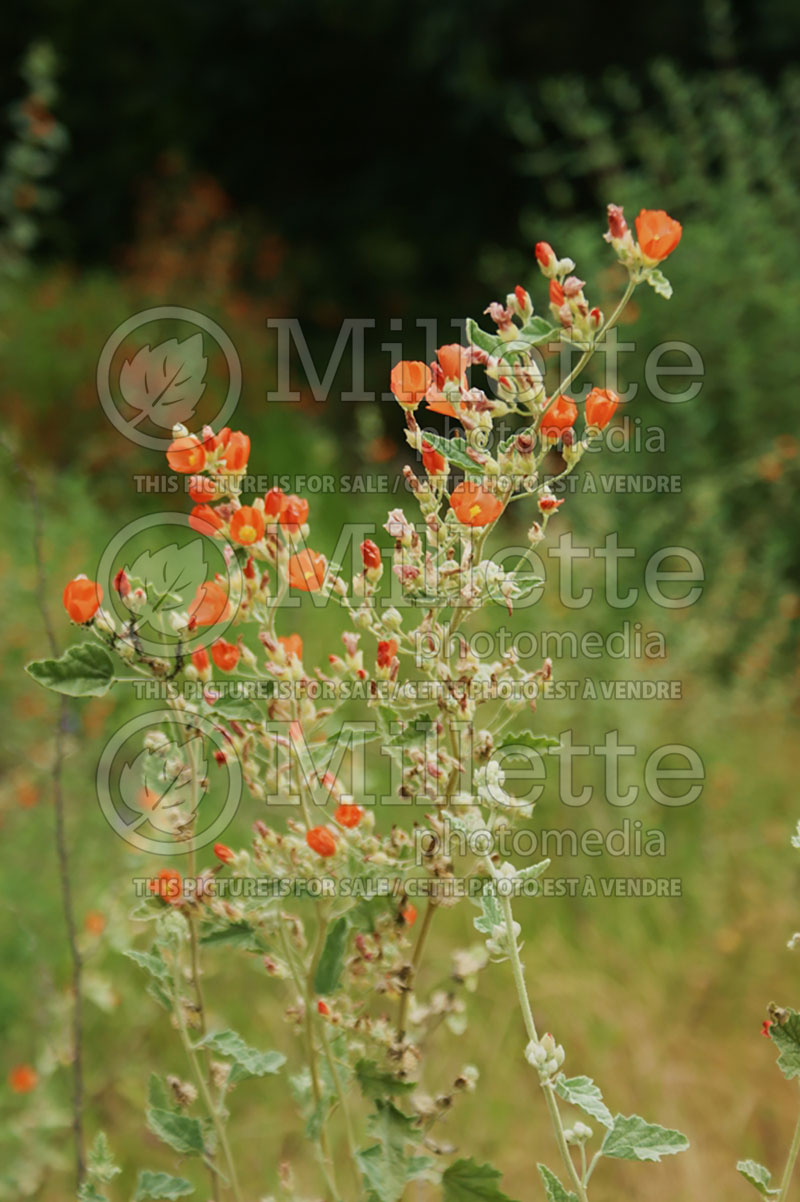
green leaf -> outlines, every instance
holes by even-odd
[[[514,755],[513,748],[518,746],[541,751],[548,751],[560,746],[560,740],[553,736],[542,734],[536,734],[528,730],[522,730],[517,732],[508,732],[503,735],[500,744],[495,748],[494,755],[502,751],[511,759]]]
[[[159,1077],[154,1073],[150,1075],[148,1083],[148,1103],[149,1107],[159,1110],[168,1110],[170,1106],[170,1100],[164,1085]]]
[[[100,1131],[97,1135],[89,1152],[87,1160],[87,1173],[101,1183],[109,1182],[122,1171],[115,1163],[110,1151],[105,1133]]]
[[[428,1167],[432,1161],[425,1157],[407,1157],[405,1151],[405,1146],[408,1142],[418,1140],[420,1134],[413,1120],[397,1109],[392,1103],[377,1100],[375,1111],[368,1121],[368,1128],[378,1139],[378,1143],[357,1153],[356,1158],[364,1176],[366,1185],[381,1202],[396,1202],[401,1196],[408,1181]]]
[[[613,1126],[607,1133],[600,1150],[602,1155],[615,1158],[643,1161],[659,1161],[663,1155],[671,1155],[685,1150],[690,1146],[687,1137],[675,1130],[667,1129],[656,1124],[649,1124],[638,1115],[624,1116],[617,1114],[614,1119]]]
[[[503,340],[496,334],[491,334],[483,330],[471,317],[466,320],[466,333],[468,342],[477,347],[494,356],[503,345]]]
[[[161,1172],[142,1170],[139,1175],[133,1202],[143,1202],[147,1199],[175,1199],[193,1193],[195,1187],[187,1180]]]
[[[340,745],[344,748],[350,747],[354,748],[380,738],[380,732],[376,727],[371,725],[366,728],[355,727],[348,723],[342,723],[326,740],[326,744],[335,746]]]
[[[450,438],[444,437],[426,429],[423,433],[423,438],[437,451],[446,457],[450,463],[460,468],[466,472],[477,476],[481,476],[481,468],[467,453],[469,444],[462,438],[457,436]]]
[[[672,285],[659,269],[655,268],[651,268],[647,272],[644,277],[646,281],[654,290],[658,295],[665,299],[670,299],[673,293]]]
[[[244,696],[225,696],[217,699],[209,710],[210,714],[233,721],[260,723],[264,721],[265,716],[254,699]]]
[[[355,1063],[355,1075],[364,1096],[371,1100],[388,1097],[392,1095],[411,1092],[416,1086],[412,1083],[400,1080],[391,1074],[380,1069],[376,1061],[363,1058]]]
[[[778,1066],[788,1080],[800,1077],[800,1014],[791,1008],[781,1010],[773,1006],[769,1011],[778,1015],[769,1028],[769,1036],[779,1049]]]
[[[509,1202],[508,1196],[498,1187],[502,1176],[500,1172],[487,1163],[480,1165],[472,1158],[462,1158],[451,1164],[442,1176],[443,1194],[444,1202],[505,1202]]]
[[[177,1152],[187,1155],[202,1155],[204,1151],[203,1131],[199,1120],[167,1110],[151,1107],[147,1111],[146,1118],[149,1129],[159,1138]]]
[[[134,949],[127,949],[123,954],[159,980],[169,979],[170,971],[168,966],[161,956],[160,952],[157,948],[155,953],[144,952]]]
[[[78,1191],[78,1202],[108,1202],[107,1197],[99,1192],[91,1182],[84,1181]]]
[[[556,1176],[544,1165],[540,1163],[537,1167],[543,1182],[548,1202],[578,1202],[576,1195],[572,1192],[566,1190]]]
[[[609,1129],[614,1126],[614,1119],[603,1101],[601,1091],[590,1078],[583,1076],[568,1079],[560,1073],[555,1082],[555,1088],[560,1097],[569,1103],[579,1107]]]
[[[541,316],[531,316],[523,326],[520,332],[520,338],[524,339],[531,345],[536,345],[552,341],[560,340],[562,331],[549,320]]]
[[[314,990],[317,994],[330,995],[337,989],[343,969],[348,930],[348,923],[345,916],[341,916],[330,925],[314,978]]]
[[[56,692],[74,697],[103,696],[108,692],[114,682],[114,665],[110,655],[97,643],[81,643],[68,648],[60,658],[34,661],[26,665],[26,671],[40,684]]]
[[[779,1194],[779,1189],[770,1188],[771,1172],[764,1166],[750,1159],[738,1162],[736,1167],[738,1172],[755,1187],[762,1196],[767,1197]]]
[[[235,1062],[228,1081],[233,1084],[250,1077],[277,1073],[286,1061],[286,1057],[282,1053],[274,1051],[261,1052],[248,1046],[240,1036],[232,1030],[226,1030],[208,1035],[196,1046],[210,1048],[222,1055],[230,1058]]]
[[[207,931],[200,936],[200,943],[205,946],[212,945],[226,945],[238,947],[251,951],[262,951],[266,949],[266,945],[261,939],[257,930],[250,925],[246,920],[241,920],[216,929]]]
[[[503,911],[490,882],[487,882],[477,904],[481,907],[481,915],[473,920],[473,924],[478,931],[490,935],[494,927],[504,925],[505,921]]]

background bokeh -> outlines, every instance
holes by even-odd
[[[21,1098],[2,1086],[0,1197],[60,1200],[69,1195],[68,974],[48,790],[56,705],[21,670],[46,644],[33,597],[32,513],[20,467],[35,477],[42,499],[48,595],[62,644],[71,634],[59,600],[64,580],[91,568],[114,531],[165,500],[133,490],[132,476],[163,473],[163,460],[121,438],[98,407],[96,359],[111,330],[134,311],[164,302],[197,308],[223,324],[241,354],[245,385],[235,422],[253,436],[253,465],[263,473],[397,473],[407,459],[395,407],[342,402],[350,374],[343,368],[324,404],[305,387],[297,405],[266,403],[276,371],[268,318],[298,317],[313,353],[324,364],[345,317],[373,317],[376,337],[367,339],[366,387],[386,387],[390,318],[404,318],[403,355],[425,353],[418,317],[449,325],[523,282],[546,304],[531,247],[542,236],[573,257],[601,303],[618,285],[602,238],[604,204],[665,208],[684,223],[684,241],[667,266],[675,297],[638,296],[621,329],[637,346],[622,362],[625,381],[640,384],[627,418],[632,440],[608,471],[679,475],[681,490],[653,497],[577,493],[555,526],[594,546],[610,531],[639,552],[622,577],[635,585],[651,552],[675,542],[695,549],[707,572],[702,602],[688,610],[659,610],[643,595],[630,610],[563,610],[553,589],[537,608],[514,615],[514,629],[615,630],[623,619],[665,633],[667,660],[566,661],[563,677],[680,680],[682,701],[555,701],[536,720],[554,733],[572,726],[588,744],[614,729],[640,749],[629,778],[638,782],[649,750],[670,741],[697,747],[708,770],[703,798],[684,812],[640,800],[624,815],[665,831],[668,852],[655,871],[684,881],[681,900],[545,900],[523,912],[530,979],[538,1011],[570,1051],[569,1069],[598,1079],[613,1106],[687,1131],[693,1150],[658,1168],[605,1169],[592,1191],[598,1202],[625,1195],[653,1202],[749,1196],[733,1167],[738,1155],[782,1165],[797,1101],[758,1030],[768,1000],[797,1005],[797,964],[784,945],[797,923],[798,854],[788,844],[796,819],[798,544],[796,533],[800,174],[797,6],[785,0],[727,6],[714,0],[624,10],[591,4],[524,11],[512,3],[313,0],[139,5],[44,1],[9,14],[0,54],[6,159],[0,187],[2,292],[0,367],[3,400],[2,635],[6,708],[0,746],[3,1066],[36,1064],[41,1085]],[[68,707],[67,805],[87,986],[85,1043],[89,1134],[104,1127],[124,1167],[170,1165],[141,1119],[148,1069],[157,1062],[182,1072],[179,1048],[122,951],[131,942],[129,877],[150,870],[110,833],[97,810],[93,774],[104,738],[138,707],[117,696]],[[482,1090],[460,1103],[446,1137],[502,1169],[511,1198],[530,1197],[531,1164],[550,1150],[526,1066],[506,968],[483,976],[465,1034],[441,1033],[442,1080],[469,1061],[482,1069]],[[287,1158],[310,1190],[309,1158],[278,1083],[246,1085],[232,1103],[242,1160],[263,1195],[276,1188],[276,1162]],[[272,1047],[289,1044],[280,989],[222,955],[212,962],[206,991],[212,1011]],[[665,338],[692,343],[705,361],[703,391],[690,404],[664,405],[643,386],[645,353]],[[585,811],[563,813],[552,789],[535,814],[539,825],[617,826],[597,765],[582,775],[598,792]],[[315,546],[329,551],[355,500],[345,494],[311,501]],[[448,947],[474,939],[466,904],[442,921],[428,984],[448,975]],[[338,649],[338,615],[325,613],[303,628],[309,664]],[[565,875],[653,873],[652,860],[568,863]],[[358,498],[358,520],[382,522],[387,498]],[[39,39],[51,45],[58,65],[36,56],[24,80],[18,68]],[[636,432],[664,428],[664,451],[636,450]],[[602,588],[602,562],[594,559],[580,581]],[[18,108],[33,87],[52,113]],[[20,135],[37,119],[39,159]]]

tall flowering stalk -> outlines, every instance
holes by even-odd
[[[192,1080],[152,1081],[147,1123],[175,1152],[204,1160],[215,1197],[254,1198],[255,1187],[242,1180],[228,1126],[228,1093],[246,1079],[282,1071],[285,1054],[259,1050],[232,1029],[210,1030],[202,983],[204,957],[223,944],[258,958],[284,994],[305,1066],[289,1080],[327,1197],[398,1202],[413,1179],[441,1188],[445,1202],[501,1197],[498,1171],[464,1155],[453,1162],[437,1131],[462,1093],[475,1089],[478,1071],[467,1063],[454,1080],[443,1079],[430,1052],[433,1031],[464,1029],[464,997],[488,963],[508,964],[525,1033],[519,1044],[552,1125],[557,1169],[538,1166],[548,1202],[587,1202],[594,1172],[604,1158],[656,1161],[689,1146],[681,1133],[610,1111],[590,1077],[564,1075],[565,1051],[555,1036],[538,1029],[512,903],[547,871],[549,861],[518,868],[496,852],[499,835],[532,814],[532,804],[508,791],[501,762],[511,754],[537,757],[558,744],[523,720],[553,669],[549,660],[531,669],[513,653],[480,657],[460,632],[490,602],[509,610],[537,584],[529,558],[562,501],[557,487],[613,419],[620,400],[612,389],[596,383],[582,401],[569,394],[642,281],[667,297],[671,290],[658,265],[678,245],[682,227],[663,212],[641,212],[634,237],[620,208],[610,205],[607,239],[627,273],[628,285],[608,318],[588,300],[573,263],[541,241],[534,254],[550,290],[545,316],[522,287],[487,308],[493,332],[467,322],[468,345],[440,346],[433,364],[402,360],[391,372],[391,391],[406,413],[407,439],[422,465],[404,472],[421,517],[413,523],[399,507],[388,514],[386,554],[372,538],[362,540],[351,576],[309,543],[309,503],[279,490],[242,501],[251,443],[243,432],[176,429],[168,465],[188,479],[193,530],[226,545],[228,574],[205,582],[170,615],[182,646],[170,660],[144,648],[141,619],[159,603],[152,582],[122,568],[110,584],[76,577],[63,592],[66,611],[94,637],[61,658],[28,666],[41,683],[72,693],[104,691],[117,681],[146,677],[161,683],[173,718],[145,738],[144,783],[154,798],[174,790],[170,817],[176,852],[194,843],[209,751],[206,723],[223,737],[213,756],[221,766],[235,761],[254,800],[295,807],[280,830],[260,811],[247,849],[215,843],[212,862],[199,869],[192,850],[184,871],[161,869],[138,913],[155,931],[151,949],[131,954],[151,976],[151,993],[171,1012]],[[471,897],[483,944],[453,952],[452,990],[424,995],[418,985],[438,911]],[[302,636],[284,627],[287,599],[300,592],[341,607],[349,627],[325,668],[306,670]],[[348,772],[348,756],[365,744],[390,763],[394,805],[414,806],[415,828],[384,823],[358,770]],[[510,570],[490,550],[491,537],[509,506],[521,502],[534,508],[526,545]],[[574,364],[549,388],[540,349],[559,343],[573,351]],[[461,434],[446,438],[420,425],[420,406],[460,424]],[[353,696],[363,699],[369,720],[343,727],[335,706]],[[108,1152],[102,1139],[91,1170],[102,1184]],[[153,1175],[144,1170],[137,1197],[172,1195],[146,1193]],[[283,1169],[282,1188],[296,1197],[291,1172]],[[453,839],[468,839],[470,852],[455,856]],[[556,448],[561,460],[554,478],[546,470]],[[110,588],[123,615],[102,604]],[[477,368],[487,378],[486,390],[469,378]],[[391,559],[389,596],[384,586],[384,559]]]

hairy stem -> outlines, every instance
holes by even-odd
[[[513,934],[513,915],[510,896],[500,898],[504,914],[507,934],[506,939],[513,976],[525,1027],[529,1040],[538,1042],[538,1036],[524,977],[524,972],[516,940]],[[580,1202],[588,1202],[588,1196],[572,1159],[564,1134],[564,1130],[558,1105],[552,1086],[549,1082],[544,1082],[542,1086],[554,1132],[564,1165]]]
[[[176,949],[174,960],[173,988],[174,992],[174,1009],[182,1042],[193,1070],[196,1081],[216,1134],[225,1162],[232,1191],[236,1202],[242,1202],[235,1165],[222,1118],[215,1103],[187,1028],[182,1004],[179,972],[180,966],[179,953]],[[218,1171],[215,1166],[213,1175],[218,1176]]]
[[[777,1197],[777,1202],[784,1202],[787,1197],[797,1159],[800,1152],[800,1114],[798,1117],[783,1176],[781,1182],[779,1193]]]

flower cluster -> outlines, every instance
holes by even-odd
[[[547,862],[519,870],[492,851],[494,837],[515,822],[530,820],[533,807],[514,797],[502,770],[503,749],[521,738],[532,748],[558,744],[534,725],[540,686],[553,675],[550,660],[528,666],[513,650],[493,658],[476,654],[461,633],[462,624],[490,603],[512,612],[516,601],[538,584],[528,558],[562,504],[555,482],[570,472],[618,413],[619,396],[597,378],[579,393],[577,382],[639,283],[668,288],[657,267],[679,242],[682,227],[659,211],[639,214],[635,241],[620,209],[610,205],[608,237],[629,284],[608,318],[589,300],[574,263],[540,241],[534,258],[548,285],[544,313],[521,285],[486,310],[494,329],[467,323],[467,343],[440,346],[432,363],[404,359],[391,372],[390,387],[405,415],[407,440],[422,467],[404,469],[419,518],[394,508],[384,524],[391,546],[364,539],[349,574],[310,544],[312,516],[307,500],[278,489],[242,500],[251,442],[242,431],[176,428],[166,457],[171,470],[188,477],[191,529],[224,545],[227,568],[172,608],[171,631],[193,649],[172,663],[142,646],[137,623],[157,606],[149,584],[124,567],[109,586],[123,612],[105,608],[102,585],[78,576],[63,591],[67,614],[139,676],[200,681],[202,697],[173,696],[175,714],[198,720],[192,737],[177,745],[167,729],[146,736],[143,787],[175,790],[168,823],[179,854],[195,831],[198,798],[207,784],[202,718],[222,736],[212,756],[221,770],[234,760],[255,803],[277,798],[296,807],[279,830],[258,807],[247,847],[215,843],[205,867],[189,853],[183,874],[171,866],[154,873],[140,916],[153,922],[153,945],[143,959],[199,1073],[183,1109],[200,1108],[198,1139],[216,1191],[240,1197],[234,1152],[226,1134],[226,1093],[247,1077],[277,1070],[282,1054],[257,1052],[232,1032],[207,1032],[197,950],[229,940],[262,962],[264,974],[281,989],[308,1068],[294,1083],[295,1101],[315,1143],[328,1198],[347,1197],[336,1176],[345,1164],[360,1177],[357,1192],[396,1202],[414,1177],[439,1182],[480,1170],[468,1159],[447,1168],[447,1144],[434,1138],[460,1094],[475,1087],[476,1071],[467,1064],[455,1080],[444,1079],[427,1050],[438,1028],[460,1033],[466,1024],[465,996],[491,961],[510,966],[526,1034],[524,1058],[537,1070],[570,1192],[543,1168],[547,1197],[588,1198],[589,1175],[583,1150],[593,1131],[578,1121],[564,1129],[559,1105],[583,1106],[610,1128],[596,1161],[616,1134],[662,1154],[686,1147],[683,1137],[635,1117],[612,1119],[597,1091],[563,1078],[564,1048],[536,1031],[521,959],[521,927],[512,914],[512,898],[524,881],[547,870]],[[334,696],[361,697],[370,723],[346,733],[344,752],[370,740],[391,766],[396,801],[413,805],[417,823],[387,823],[366,798],[366,783],[341,752],[341,722],[317,686]],[[419,984],[435,915],[468,895],[476,899],[476,941],[452,954],[448,987],[425,996]],[[341,644],[322,665],[307,666],[302,634],[282,626],[290,591],[320,594],[347,619]],[[512,569],[490,554],[491,534],[510,504],[531,503],[526,551]],[[542,349],[567,341],[582,353],[567,377],[550,381]],[[457,864],[444,837],[445,828],[486,836],[486,851]],[[224,675],[256,682],[259,700],[231,696],[220,684]],[[422,407],[461,427],[452,438],[421,427]],[[233,1062],[222,1078],[215,1057],[221,1054]],[[518,714],[521,730],[507,730]]]

